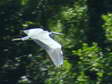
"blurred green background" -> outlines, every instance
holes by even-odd
[[[112,0],[0,0],[0,84],[112,84]],[[62,44],[63,48],[64,56],[64,62],[63,66],[58,68],[53,65],[48,56],[48,54],[31,40],[27,41],[17,41],[15,42],[11,39],[22,37],[26,35],[21,31],[24,29],[36,28],[34,27],[40,27],[46,30],[57,32],[61,32],[65,35],[60,36],[56,36],[55,39]]]

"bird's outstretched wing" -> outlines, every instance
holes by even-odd
[[[55,47],[52,45],[45,44],[44,42],[34,39],[33,39],[36,43],[46,50],[46,51],[50,57],[52,61],[54,64],[54,65],[59,66],[63,64],[63,54],[61,48],[61,44],[60,47],[58,43],[54,41],[55,42],[54,46],[55,44]],[[53,40],[52,43],[53,45]],[[57,45],[59,46],[56,46]]]
[[[48,53],[51,59],[56,66],[59,66],[63,64],[63,54],[60,48],[48,48],[50,49],[46,50]]]

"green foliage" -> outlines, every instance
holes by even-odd
[[[47,78],[45,82],[45,84],[53,84],[51,83],[58,84],[68,84],[70,80],[72,84],[74,82],[74,78],[73,80],[75,74],[71,72],[72,66],[66,59],[64,62],[64,65],[60,67],[56,68],[52,69],[54,68],[49,69],[48,77]]]
[[[86,12],[87,14],[87,9],[86,0],[84,1],[79,0],[79,1],[73,3],[71,7],[67,6],[62,6],[59,11],[58,14],[59,12],[58,16],[57,14],[54,16],[50,18],[48,22],[49,22],[48,25],[51,29],[51,30],[60,31],[58,32],[63,32],[66,34],[62,37],[65,38],[61,40],[63,44],[66,48],[67,45],[67,48],[78,47],[80,46],[76,46],[80,44],[80,42],[81,42],[85,40],[86,40],[85,31],[85,30],[87,26],[85,24],[87,21],[87,17]]]
[[[101,68],[102,66],[100,63],[102,58],[101,54],[102,55],[100,51],[102,51],[97,47],[96,43],[95,45],[94,43],[92,47],[90,47],[86,44],[83,44],[83,45],[82,49],[76,50],[78,51],[73,51],[74,54],[79,55],[79,59],[80,59],[79,63],[81,67],[86,67],[84,68],[86,69],[91,68],[91,70],[98,71],[98,68]],[[87,63],[87,64],[86,65],[86,63]],[[82,65],[83,63],[83,66]],[[85,65],[84,66],[84,64],[85,64]]]
[[[112,14],[110,13],[106,14],[108,15],[103,15],[102,17],[105,23],[104,22],[103,27],[105,31],[105,36],[106,36],[108,40],[112,42]]]
[[[77,67],[79,68],[79,72],[80,74],[77,78],[78,82],[77,80],[78,84],[100,84],[97,82],[101,82],[100,80],[103,76],[104,73],[103,68],[103,58],[102,54],[103,55],[100,48],[98,47],[96,43],[92,43],[94,44],[92,46],[88,46],[88,44],[84,43],[81,49],[75,50],[73,51],[74,55],[78,56],[79,60],[77,64],[78,64]],[[93,78],[95,80],[99,80],[95,82],[95,81],[93,82]]]
[[[26,5],[29,0],[20,0],[22,5]]]
[[[96,43],[92,43],[94,44],[92,46],[88,46],[90,45],[83,43],[85,44],[83,44],[81,49],[75,50],[73,52],[75,56],[78,56],[79,60],[77,62],[77,66],[79,70],[78,72],[81,74],[77,77],[78,82],[77,80],[78,84],[101,84],[110,83],[111,79],[105,79],[107,78],[105,77],[110,78],[110,75],[107,74],[111,74],[111,69],[110,62],[112,62],[111,57],[112,56],[111,52],[109,52],[105,54],[102,52],[101,47],[100,49]],[[108,65],[108,69],[107,67]]]

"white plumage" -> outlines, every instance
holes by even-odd
[[[23,32],[29,36],[21,38],[23,40],[27,40],[25,39],[30,38],[33,40],[39,45],[40,45],[40,47],[44,48],[50,57],[53,62],[56,66],[59,66],[63,64],[63,54],[61,49],[61,45],[50,37],[50,35],[51,33],[47,31],[42,30],[44,29],[38,28],[36,28],[34,29],[23,30],[25,31]]]

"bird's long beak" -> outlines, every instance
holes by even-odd
[[[58,32],[50,32],[50,34],[54,34],[63,35],[65,34]]]

